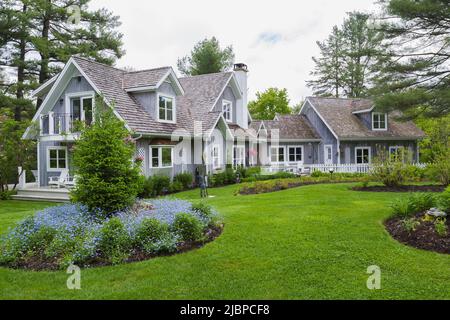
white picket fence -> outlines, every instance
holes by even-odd
[[[311,172],[317,171],[329,173],[329,172],[340,173],[369,173],[373,167],[369,164],[313,164],[315,165],[310,165],[304,166],[310,168]]]
[[[304,173],[308,174],[317,171],[328,173],[332,172],[335,173],[359,173],[366,174],[371,172],[373,167],[372,164],[306,164],[302,165],[300,164],[296,166],[294,165],[281,165],[265,167],[264,171],[268,173],[273,173],[282,171],[302,174]],[[423,169],[428,164],[421,163],[412,164]]]
[[[305,165],[305,167],[309,167],[312,172],[317,171],[329,173],[329,172],[340,173],[370,173],[373,167],[372,164],[316,164],[312,165]],[[415,163],[414,166],[421,168],[425,168],[428,164],[420,163]]]

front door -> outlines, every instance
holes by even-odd
[[[324,148],[324,163],[327,164],[333,164],[332,153],[332,145],[325,145]]]

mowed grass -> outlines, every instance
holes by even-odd
[[[274,193],[252,196],[233,196],[236,186],[209,190],[214,197],[206,200],[223,214],[226,224],[224,232],[219,238],[200,249],[174,256],[157,258],[143,262],[91,269],[83,269],[81,275],[81,290],[73,291],[66,288],[67,273],[63,272],[34,272],[0,268],[0,297],[4,299],[244,299],[450,299],[450,256],[419,250],[402,245],[391,238],[382,225],[383,220],[389,216],[389,203],[407,194],[373,193],[349,191],[350,184],[307,186]],[[12,201],[0,202],[0,232],[6,232],[7,227],[47,204]],[[366,283],[368,276],[367,267],[375,264],[381,268],[381,290],[367,290]],[[199,192],[196,190],[178,194],[178,198],[198,201]]]

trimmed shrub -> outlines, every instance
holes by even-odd
[[[112,264],[116,264],[120,263],[124,261],[129,257],[130,253],[131,243],[130,238],[124,225],[120,219],[116,217],[112,218],[104,224],[100,231],[100,235],[98,247],[100,251],[102,258],[111,263]]]
[[[197,203],[192,205],[192,210],[200,214],[205,217],[210,217],[213,215],[213,211],[212,207],[204,202],[199,202]]]
[[[193,175],[190,173],[181,173],[174,176],[173,183],[179,183],[181,184],[183,189],[188,189],[192,188],[193,184]]]
[[[72,200],[87,206],[90,211],[100,210],[106,216],[131,206],[135,201],[138,193],[142,189],[139,166],[132,162],[135,151],[135,143],[123,123],[114,114],[112,109],[104,104],[102,99],[96,99],[96,108],[95,121],[89,126],[83,128],[81,135],[73,149],[73,162],[77,179],[77,184],[71,192]]]
[[[154,196],[154,188],[152,176],[147,178],[144,177],[143,176],[144,180],[142,184],[142,189],[138,196],[140,197],[138,198],[150,198]]]
[[[153,185],[153,196],[158,196],[166,194],[170,191],[170,178],[167,176],[161,175],[157,175],[152,177]]]
[[[202,222],[197,218],[193,216],[186,213],[180,213],[176,215],[175,220],[172,227],[174,232],[175,232],[180,236],[181,240],[186,241],[200,241],[204,239],[203,232],[204,226]]]
[[[170,184],[169,188],[169,192],[171,193],[175,193],[180,192],[184,190],[185,190],[182,183],[178,181],[174,181],[174,182]]]
[[[169,225],[154,218],[147,218],[142,221],[141,225],[137,228],[134,240],[134,245],[147,253],[169,252],[173,252],[176,248],[176,240],[169,232]]]

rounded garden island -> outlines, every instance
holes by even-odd
[[[158,200],[137,202],[132,208],[114,214],[106,218],[100,213],[91,213],[84,205],[70,204],[47,208],[24,220],[2,237],[0,247],[0,265],[37,270],[54,270],[64,268],[72,264],[82,267],[92,267],[144,260],[161,255],[175,254],[199,247],[216,238],[221,233],[223,225],[219,216],[213,209],[204,203],[192,204],[186,201],[173,199]]]

